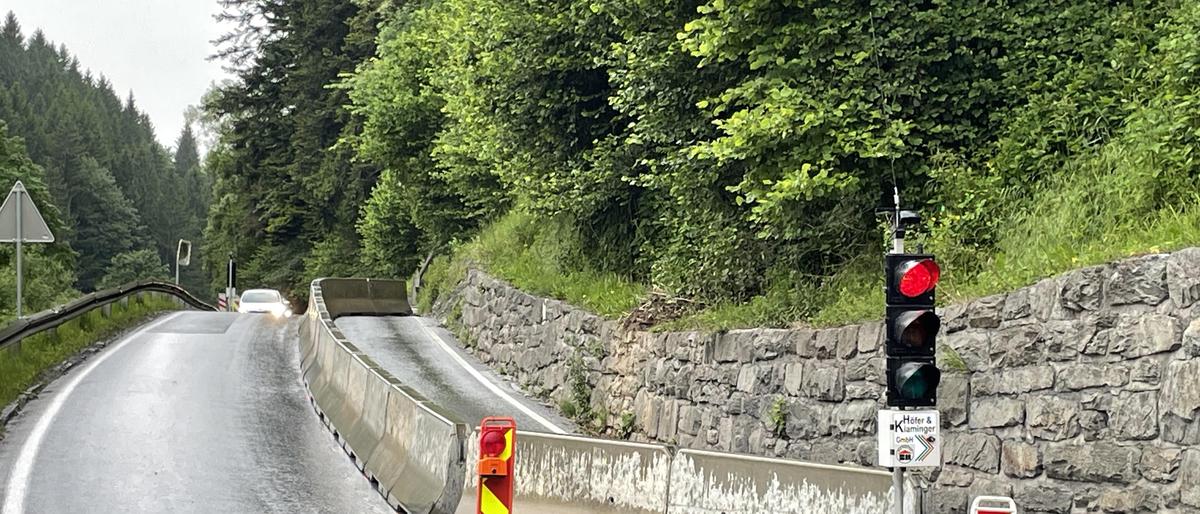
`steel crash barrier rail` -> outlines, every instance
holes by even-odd
[[[515,439],[512,510],[528,513],[821,513],[876,514],[890,511],[891,476],[887,472],[861,468],[821,465],[785,460],[577,436],[520,431]],[[333,321],[343,315],[411,315],[403,280],[321,279],[312,282],[309,307],[300,329],[301,367],[313,406],[341,446],[393,507],[409,513],[464,514],[479,512],[480,434],[404,385],[402,380],[387,373],[344,336]]]
[[[136,295],[149,292],[156,292],[173,296],[188,305],[199,310],[216,311],[213,306],[200,300],[181,287],[169,283],[154,281],[139,281],[119,287],[90,293],[60,306],[12,322],[0,330],[0,349],[4,349],[38,333],[58,327],[91,311]]]

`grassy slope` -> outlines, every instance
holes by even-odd
[[[941,303],[956,303],[1018,288],[1069,270],[1139,254],[1170,251],[1200,244],[1200,194],[1184,204],[1156,210],[1147,216],[1137,215],[1134,204],[1145,173],[1121,168],[1136,161],[1122,158],[1109,151],[1091,158],[1069,177],[1044,188],[1033,203],[1033,208],[1009,221],[993,257],[977,274],[963,274],[947,268],[939,291]],[[426,275],[427,288],[420,301],[424,311],[440,291],[446,291],[463,276],[469,261],[529,292],[558,298],[615,319],[635,307],[647,288],[611,274],[566,269],[556,255],[558,241],[539,233],[530,216],[514,212],[497,221],[452,255],[436,258]],[[687,318],[667,324],[662,329],[727,329],[758,326],[785,326],[800,322],[821,326],[835,326],[881,317],[882,302],[880,256],[865,256],[819,286],[804,291],[774,292],[743,304],[713,306]],[[822,308],[806,320],[794,317],[792,295],[817,295]]]
[[[59,327],[52,333],[44,332],[22,341],[20,348],[0,352],[0,405],[7,405],[33,384],[42,373],[95,342],[112,336],[143,321],[153,314],[178,308],[173,302],[164,299],[146,298],[141,303],[132,301],[125,308],[119,303],[113,304],[110,317],[102,317],[99,310],[94,310]]]
[[[634,308],[647,289],[642,285],[633,283],[614,274],[575,269],[566,264],[565,247],[560,229],[546,224],[539,224],[533,217],[518,210],[514,210],[489,226],[473,239],[455,250],[452,256],[440,256],[432,262],[425,277],[426,289],[418,300],[418,309],[427,313],[434,298],[453,287],[465,274],[468,263],[473,263],[529,293],[557,298],[605,316],[616,318]]]

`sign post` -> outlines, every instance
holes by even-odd
[[[23,243],[52,243],[55,239],[33,201],[24,199],[28,194],[21,181],[17,181],[0,207],[0,242],[15,242],[16,294],[16,315],[18,319],[22,317],[23,285]]]
[[[229,256],[227,274],[227,283],[226,294],[228,310],[232,312],[237,310],[236,303],[237,303],[236,282],[237,266],[232,254],[231,252]]]

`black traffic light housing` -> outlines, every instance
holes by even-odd
[[[936,338],[940,329],[940,320],[935,311],[935,290],[940,273],[933,255],[894,253],[885,257],[886,281],[886,307],[887,405],[893,407],[927,407],[936,405],[937,388],[940,382],[940,371],[936,365]]]

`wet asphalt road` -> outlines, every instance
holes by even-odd
[[[453,414],[470,426],[477,426],[485,416],[513,416],[520,430],[567,433],[575,432],[575,426],[547,407],[533,400],[464,351],[453,335],[426,318],[411,315],[407,317],[343,317],[334,322],[350,341],[407,386],[413,388],[427,399]],[[494,388],[487,387],[480,380],[488,381]]]
[[[0,485],[4,498],[2,514],[107,512],[136,513],[164,512],[245,513],[381,513],[392,512],[336,444],[312,411],[298,374],[297,323],[278,321],[262,315],[185,312],[164,317],[84,362],[48,386],[8,428],[0,447]]]

